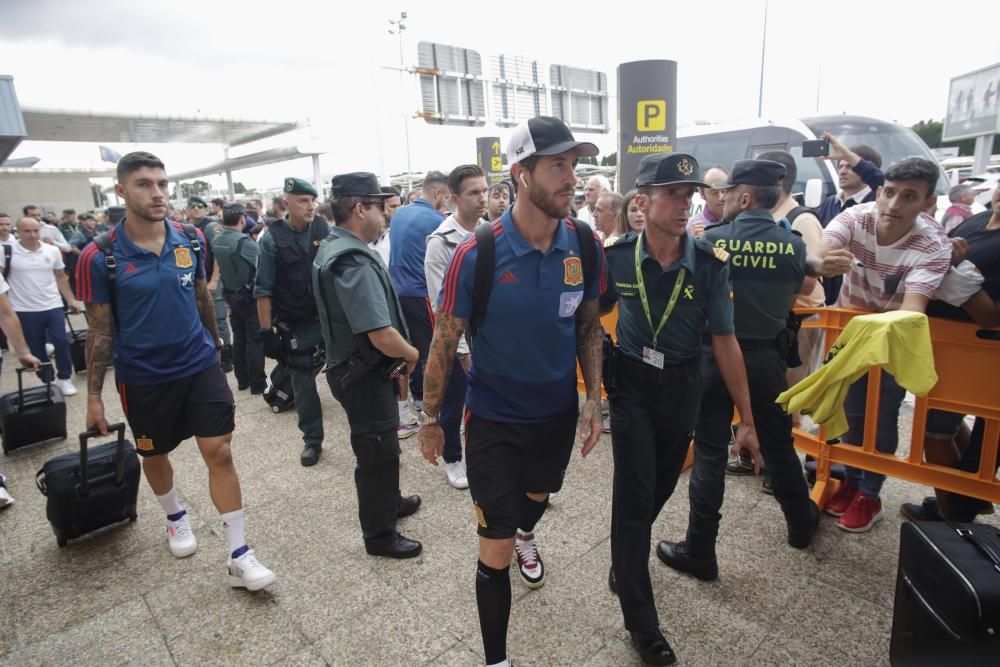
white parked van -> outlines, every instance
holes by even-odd
[[[771,121],[759,119],[743,122],[721,123],[697,123],[680,128],[674,150],[695,155],[702,168],[718,164],[730,170],[735,160],[753,158],[770,150],[785,150],[795,157],[798,169],[797,180],[791,192],[805,195],[808,181],[815,179],[822,185],[810,187],[806,205],[818,206],[822,199],[838,191],[836,166],[832,161],[802,157],[802,141],[820,139],[823,132],[829,132],[849,147],[859,144],[871,146],[881,154],[884,168],[904,158],[919,157],[939,164],[921,138],[910,129],[892,122],[859,116],[838,115],[834,116],[819,116],[787,121]],[[950,185],[942,169],[936,190],[939,195],[946,195]]]

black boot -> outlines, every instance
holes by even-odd
[[[319,460],[321,452],[321,444],[306,444],[301,452],[300,459],[301,465],[307,467],[315,465]]]
[[[671,647],[659,629],[649,631],[639,632],[630,632],[632,642],[644,663],[650,665],[673,665],[677,659]]]
[[[657,547],[657,556],[665,564],[674,569],[683,573],[689,574],[702,581],[713,581],[718,579],[718,565],[715,557],[700,557],[692,555],[689,551],[688,544],[684,541],[674,543],[662,540]]]

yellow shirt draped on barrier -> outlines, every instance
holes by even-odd
[[[789,414],[799,411],[826,427],[825,436],[830,439],[837,438],[846,432],[848,427],[843,405],[849,387],[873,366],[879,366],[892,375],[898,384],[918,396],[926,395],[937,381],[927,315],[920,313],[896,310],[884,313],[857,316],[850,321],[832,346],[826,361],[820,369],[778,396],[776,400]]]

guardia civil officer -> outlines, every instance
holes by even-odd
[[[322,339],[311,277],[312,264],[322,240],[329,235],[329,227],[322,218],[316,216],[317,191],[308,181],[290,177],[285,179],[283,200],[287,210],[286,217],[274,221],[267,234],[260,237],[260,250],[254,292],[264,355],[287,363],[292,383],[299,428],[303,435],[304,446],[300,459],[303,466],[315,465],[319,460],[324,434],[321,407],[315,381],[315,371],[322,357]]]
[[[777,162],[765,160],[737,160],[727,180],[713,187],[725,190],[723,218],[730,221],[707,231],[703,239],[730,255],[730,275],[734,294],[736,335],[749,378],[750,402],[772,488],[786,518],[788,544],[801,550],[810,544],[818,524],[819,510],[811,500],[801,466],[793,447],[791,418],[774,400],[787,387],[786,372],[791,340],[796,335],[786,330],[787,315],[798,293],[812,291],[816,279],[806,277],[806,246],[800,236],[776,224],[770,211],[777,202],[786,167]],[[715,580],[718,575],[715,547],[722,503],[732,407],[721,376],[722,361],[706,347],[701,360],[705,387],[696,431],[695,460],[689,483],[690,513],[685,541],[660,543],[656,553],[669,566],[703,580]]]
[[[247,220],[246,211],[242,204],[231,202],[222,207],[223,228],[210,242],[218,268],[222,291],[229,308],[229,314],[233,337],[233,363],[239,391],[249,389],[252,394],[262,394],[266,387],[266,380],[257,313],[253,296],[254,280],[259,252],[258,245],[242,231]]]
[[[625,624],[642,659],[649,664],[668,665],[676,661],[675,654],[660,630],[648,569],[651,526],[674,489],[690,444],[702,388],[700,357],[703,335],[708,337],[726,384],[744,419],[734,449],[749,451],[756,459],[759,455],[742,357],[734,333],[727,253],[685,233],[694,187],[707,187],[696,179],[700,166],[692,156],[680,153],[649,155],[640,162],[635,201],[645,214],[646,225],[643,233],[628,232],[606,251],[609,287],[601,299],[602,310],[607,311],[618,301],[617,348],[607,373],[614,463],[612,530],[612,568],[608,582],[619,597]]]
[[[322,244],[314,262],[312,276],[327,354],[326,375],[332,394],[345,409],[350,427],[351,444],[357,460],[355,475],[360,521],[366,550],[369,554],[397,558],[413,557],[421,553],[421,544],[397,533],[396,519],[413,513],[420,507],[420,496],[400,497],[399,488],[398,412],[394,388],[396,373],[412,371],[419,358],[418,350],[408,341],[405,321],[387,269],[378,253],[368,245],[379,237],[385,224],[384,203],[391,196],[381,192],[375,174],[358,172],[334,176],[331,189],[336,227]]]

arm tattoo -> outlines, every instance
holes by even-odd
[[[466,328],[467,320],[458,318],[439,309],[435,314],[434,332],[424,373],[424,410],[430,415],[437,415],[452,371],[459,340]]]
[[[208,330],[212,337],[213,343],[217,345],[218,337],[215,316],[215,308],[213,299],[207,288],[207,284],[204,278],[195,280],[195,293],[196,303],[200,318],[204,327]]]
[[[581,302],[576,313],[576,319],[577,355],[585,385],[588,399],[600,399],[601,389],[604,332],[599,317],[599,307],[597,298]]]
[[[86,341],[86,354],[88,395],[101,395],[107,369],[111,362],[113,346],[113,321],[110,304],[101,304],[87,303],[86,308],[89,320],[89,325]]]

